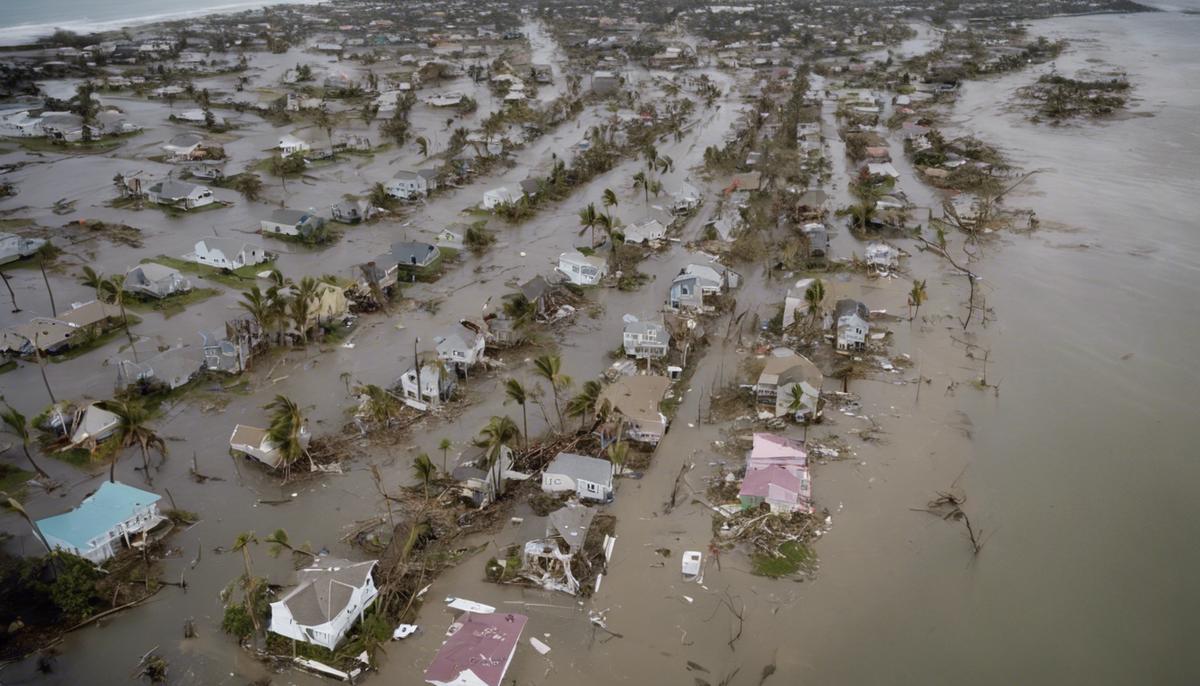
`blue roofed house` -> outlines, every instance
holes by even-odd
[[[116,482],[104,482],[97,491],[83,500],[78,507],[69,512],[38,520],[37,526],[52,550],[62,550],[79,556],[98,564],[115,555],[122,541],[129,546],[131,537],[153,528],[165,520],[158,510],[159,495]]]

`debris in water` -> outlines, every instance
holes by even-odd
[[[419,629],[418,625],[412,624],[400,624],[393,632],[392,636],[393,640],[401,640],[415,633]]]
[[[535,637],[530,637],[529,641],[533,648],[538,651],[540,655],[545,655],[550,652],[551,648],[546,644]]]

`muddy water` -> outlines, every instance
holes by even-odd
[[[425,632],[387,650],[381,683],[416,683],[450,619],[437,600],[455,594],[531,615],[530,630],[555,648],[545,659],[523,646],[509,675],[520,683],[690,683],[694,675],[712,682],[740,667],[736,683],[756,683],[763,665],[775,663],[779,682],[832,681],[846,683],[947,682],[1190,683],[1198,674],[1187,645],[1196,633],[1196,593],[1184,573],[1195,564],[1195,510],[1183,489],[1198,482],[1189,413],[1197,375],[1188,354],[1199,320],[1194,297],[1200,246],[1185,222],[1196,208],[1187,185],[1197,152],[1197,17],[1167,14],[1054,20],[1041,26],[1082,42],[1058,63],[1097,57],[1127,68],[1152,116],[1074,129],[1037,128],[1002,110],[1008,94],[1032,74],[968,86],[953,114],[957,127],[1000,142],[1021,166],[1047,169],[1012,202],[1035,208],[1048,229],[1029,237],[1001,237],[977,265],[997,320],[969,335],[956,332],[966,290],[960,278],[920,253],[908,262],[912,275],[930,279],[924,323],[892,322],[896,351],[910,354],[929,383],[916,401],[910,373],[852,383],[884,430],[876,443],[854,438],[868,422],[834,412],[815,435],[836,434],[850,441],[854,458],[816,469],[816,498],[832,513],[833,528],[818,546],[822,566],[815,582],[771,582],[752,577],[736,554],[706,569],[704,585],[682,584],[677,565],[683,549],[704,549],[711,529],[709,513],[686,498],[668,515],[663,506],[681,464],[695,463],[687,483],[701,491],[720,428],[693,422],[708,390],[728,379],[745,350],[718,336],[687,391],[673,430],[643,480],[623,480],[615,505],[619,538],[611,569],[596,597],[580,607],[564,596],[481,584],[483,553],[438,580],[419,619]],[[348,475],[286,487],[225,457],[225,437],[235,421],[262,421],[260,405],[278,391],[303,400],[324,431],[340,424],[349,405],[340,372],[366,380],[391,380],[408,360],[414,334],[429,341],[439,328],[478,311],[487,295],[511,280],[546,272],[555,255],[578,241],[574,211],[608,187],[627,189],[617,214],[633,222],[642,201],[627,190],[632,162],[598,179],[567,202],[501,234],[500,245],[410,296],[444,298],[437,315],[411,310],[367,324],[354,335],[355,348],[292,354],[218,415],[181,405],[161,423],[174,455],[155,482],[205,519],[173,540],[183,551],[165,564],[168,579],[186,570],[191,586],[186,594],[167,589],[149,606],[68,638],[51,683],[81,683],[98,673],[116,677],[156,643],[169,656],[177,683],[244,683],[262,670],[219,633],[218,589],[240,571],[240,559],[212,551],[242,531],[287,528],[292,537],[353,555],[337,541],[345,525],[378,510],[364,465],[379,461],[389,483],[406,482],[410,457],[448,435],[461,447],[490,414],[515,411],[496,402],[498,375],[471,382],[479,400],[458,418],[420,426],[408,444],[365,454]],[[18,204],[42,207],[69,193],[90,205],[78,215],[123,218],[152,231],[145,251],[90,246],[79,255],[113,271],[145,253],[183,251],[197,233],[250,227],[265,207],[236,207],[172,222],[144,211],[135,218],[98,206],[125,159],[89,158],[26,168]],[[599,113],[585,113],[578,129],[572,123],[522,152],[518,167],[444,197],[402,223],[355,229],[337,246],[318,253],[291,251],[282,259],[286,274],[347,267],[405,235],[416,238],[454,219],[486,189],[515,181],[578,138]],[[677,267],[692,259],[678,247],[641,267],[658,278],[636,294],[600,292],[601,315],[579,320],[561,340],[566,370],[582,380],[604,367],[622,313],[653,311]],[[320,186],[289,182],[289,204],[325,203],[330,192],[359,192],[386,171],[420,163],[410,149],[320,173]],[[958,528],[912,510],[955,481],[969,493],[968,510],[989,539],[974,561]],[[697,136],[659,147],[678,163],[666,186],[679,182],[734,119],[732,98],[703,113]],[[117,345],[50,368],[60,396],[107,396],[113,375],[98,363],[117,352]],[[170,341],[233,311],[229,294],[170,319],[146,316],[146,335]],[[45,403],[36,369],[26,367],[1,378],[5,396],[27,410]],[[902,312],[908,284],[901,279],[852,284],[872,308]],[[738,304],[767,313],[784,288],[746,265],[747,283]],[[991,349],[988,380],[1001,386],[998,397],[964,385],[981,371],[950,335]],[[74,487],[62,496],[31,501],[35,517],[60,511],[96,484],[53,464]],[[28,311],[49,311],[35,274],[18,270],[18,298]],[[249,118],[240,154],[267,147],[284,131]],[[615,640],[592,634],[584,609],[606,609]],[[202,471],[226,479],[196,487],[185,474],[192,449],[198,452]],[[259,552],[255,569],[285,583],[289,566]],[[53,277],[60,303],[87,295],[66,274]],[[413,123],[435,133],[442,116],[417,108]],[[720,598],[745,611],[743,636],[729,647],[738,625]],[[140,141],[151,148],[170,133],[161,119]],[[182,618],[196,617],[201,637],[181,640]],[[254,503],[294,493],[296,502],[278,508]],[[843,254],[859,247],[844,231],[834,245]],[[497,546],[521,539],[511,527],[496,535]],[[128,461],[118,469],[130,484],[142,481]],[[933,197],[906,176],[910,197]],[[686,672],[687,660],[702,664],[711,674]],[[313,681],[290,673],[276,679],[289,684]],[[33,679],[23,664],[5,676]]]

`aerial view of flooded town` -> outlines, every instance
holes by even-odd
[[[1200,230],[1200,0],[762,1],[464,0],[303,2],[4,0],[0,19],[0,684],[316,685],[321,683],[466,685],[1119,684],[1199,684],[1200,450]]]

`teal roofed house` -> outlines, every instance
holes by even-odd
[[[130,545],[131,537],[153,528],[165,520],[158,511],[159,495],[116,482],[104,482],[97,491],[83,500],[77,508],[69,512],[38,520],[37,525],[51,549],[63,550],[98,564],[115,555],[121,542]]]

